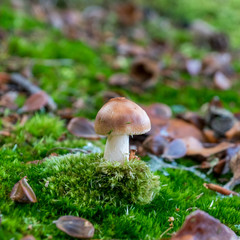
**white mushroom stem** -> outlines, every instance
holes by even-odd
[[[117,161],[122,163],[127,160],[128,162],[129,158],[129,136],[127,135],[112,135],[114,136],[109,135],[107,140],[105,148],[104,157],[107,161],[111,161],[112,162]]]

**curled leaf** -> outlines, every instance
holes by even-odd
[[[99,135],[96,134],[94,128],[93,124],[88,120],[84,118],[73,118],[69,123],[67,127],[68,131],[75,136],[83,138],[92,140],[96,140],[100,139]]]
[[[237,240],[238,238],[234,232],[229,228],[218,220],[211,216],[205,212],[200,210],[197,210],[191,214],[186,218],[185,222],[181,228],[171,239],[172,240],[208,240],[213,239],[230,240]]]
[[[79,217],[71,216],[62,216],[55,222],[53,223],[56,223],[57,228],[64,232],[70,236],[77,238],[84,238],[82,239],[92,238],[94,234],[94,228],[92,224],[92,223],[85,219]]]
[[[36,196],[34,192],[30,186],[27,182],[27,178],[25,175],[20,181],[15,184],[11,192],[10,197],[13,201],[23,203],[36,203],[37,201],[37,200]]]
[[[180,139],[176,139],[169,143],[165,149],[163,154],[162,157],[170,159],[177,159],[182,157],[186,155],[187,151],[187,150],[185,142]]]
[[[26,101],[24,105],[21,109],[21,112],[30,112],[39,110],[44,107],[48,104],[48,96],[45,92],[41,91],[31,95]]]
[[[187,155],[190,156],[199,155],[205,158],[218,153],[224,151],[233,146],[233,144],[232,143],[224,142],[220,143],[213,147],[209,148],[205,148],[199,140],[193,137],[187,137],[182,139],[185,143],[187,148]]]

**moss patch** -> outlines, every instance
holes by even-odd
[[[94,154],[87,157],[85,157],[81,154],[69,154],[64,156],[51,158],[44,165],[43,175],[49,177],[44,180],[44,182],[49,181],[49,188],[44,187],[42,192],[52,200],[57,199],[60,201],[66,196],[71,196],[73,203],[80,206],[88,206],[90,207],[98,205],[107,204],[116,206],[136,203],[141,204],[145,204],[150,202],[159,190],[159,178],[152,173],[146,163],[142,161],[134,160],[121,164],[118,162],[106,162],[101,155]]]

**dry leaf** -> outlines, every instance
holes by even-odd
[[[127,2],[119,4],[116,9],[116,14],[117,12],[119,22],[125,25],[132,25],[141,20],[142,16],[142,13],[138,6],[133,3],[129,2]]]
[[[184,141],[180,139],[176,139],[174,140],[168,144],[164,150],[162,157],[169,159],[177,159],[182,157],[186,155],[187,151],[187,149],[186,145]]]
[[[212,239],[221,240],[238,240],[238,238],[234,232],[229,228],[218,220],[211,216],[205,212],[200,210],[197,210],[188,216],[180,230],[170,239],[173,240],[208,240]]]
[[[177,117],[184,120],[185,121],[190,123],[194,125],[198,128],[202,130],[204,127],[205,123],[204,119],[200,116],[193,112],[186,112],[182,114],[178,114]]]
[[[185,137],[187,138],[182,138],[182,142],[183,140],[186,145],[187,149],[187,151],[186,155],[189,156],[199,155],[205,158],[209,157],[210,156],[226,150],[229,148],[234,146],[234,144],[228,142],[224,142],[220,143],[213,147],[209,148],[205,148],[199,140],[193,137]]]
[[[27,182],[27,178],[25,175],[20,181],[15,184],[10,195],[10,197],[13,201],[23,203],[36,203],[37,201],[37,200],[36,196],[34,192],[30,186]]]
[[[21,112],[30,112],[39,110],[44,107],[48,104],[48,96],[45,92],[41,91],[31,95],[26,101],[24,105],[21,109]]]
[[[239,194],[235,192],[227,189],[218,185],[209,183],[208,185],[208,183],[205,183],[202,185],[206,188],[222,194],[225,195],[237,195]]]
[[[132,64],[130,70],[130,75],[133,80],[133,84],[137,85],[138,86],[140,85],[141,88],[145,88],[150,87],[156,84],[159,74],[159,70],[158,63],[150,59],[141,57],[136,59],[135,59]]]
[[[94,234],[94,228],[92,224],[87,220],[79,217],[71,216],[63,216],[53,223],[56,223],[57,228],[69,235],[76,238],[81,238],[85,239],[88,238],[92,238]]]
[[[158,135],[152,135],[146,138],[144,142],[143,141],[143,146],[145,150],[153,154],[158,156],[159,155],[163,154],[163,152],[168,143],[165,138],[157,134]]]
[[[167,125],[161,128],[160,133],[160,135],[165,136],[167,136],[173,139],[179,138],[192,137],[193,137],[203,142],[205,139],[203,134],[198,128],[191,124],[179,119],[170,119]]]
[[[85,118],[73,118],[69,123],[67,127],[68,131],[75,136],[83,138],[92,140],[96,140],[100,139],[100,136],[96,134],[94,128],[93,123],[92,123],[88,120]]]

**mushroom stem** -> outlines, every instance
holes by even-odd
[[[114,136],[109,135],[107,140],[105,148],[104,157],[107,161],[111,161],[112,162],[117,161],[122,163],[127,160],[128,162],[129,160],[129,136],[127,135],[112,135]]]

